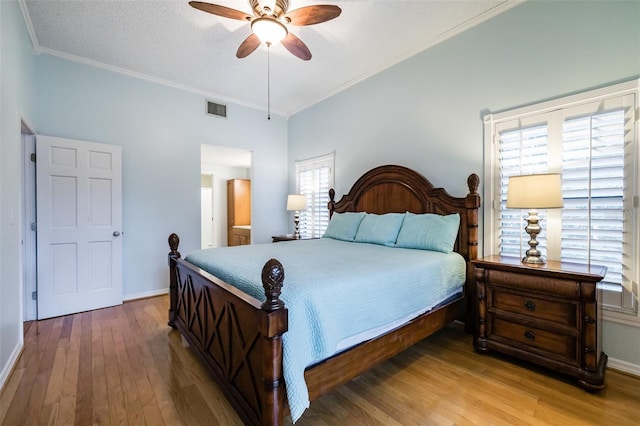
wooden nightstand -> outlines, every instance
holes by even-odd
[[[476,329],[474,344],[477,351],[486,352],[493,350],[519,358],[577,378],[579,385],[590,391],[603,389],[607,356],[601,349],[602,316],[599,291],[596,284],[606,275],[606,267],[572,264],[549,260],[546,265],[536,266],[523,265],[519,259],[502,258],[498,256],[490,256],[483,259],[474,260],[477,296]]]
[[[285,235],[280,235],[272,236],[272,241],[273,243],[277,242],[286,241],[296,241],[301,240],[316,239],[314,238],[304,238],[306,237],[296,238],[292,235],[294,234],[289,234]]]

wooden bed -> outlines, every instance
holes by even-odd
[[[279,298],[286,269],[275,258],[268,261],[261,272],[266,300],[259,301],[182,259],[178,251],[179,237],[174,233],[169,237],[170,293],[169,326],[178,329],[213,375],[244,422],[248,424],[281,425],[287,411],[282,366],[282,336],[288,329],[287,309]],[[305,376],[311,402],[381,362],[388,359],[457,319],[472,323],[470,298],[472,293],[470,261],[477,257],[478,236],[479,178],[475,173],[468,177],[469,194],[465,197],[453,197],[441,188],[436,188],[423,176],[403,166],[387,165],[372,169],[359,178],[348,193],[336,202],[334,190],[330,191],[329,213],[359,211],[379,214],[409,211],[415,213],[460,214],[460,228],[454,249],[468,261],[464,296],[429,312],[379,337],[369,340],[306,369]],[[329,294],[326,303],[332,303]]]

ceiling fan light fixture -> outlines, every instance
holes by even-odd
[[[236,57],[244,58],[253,52],[263,43],[268,46],[281,42],[285,49],[298,58],[307,61],[311,59],[312,55],[305,43],[292,33],[288,33],[287,25],[301,26],[314,25],[334,19],[341,14],[341,8],[335,5],[314,5],[304,6],[291,11],[288,10],[289,0],[249,0],[253,16],[239,10],[217,4],[207,3],[200,1],[190,1],[189,5],[201,11],[226,18],[251,22],[252,32],[241,44],[236,52]]]
[[[288,35],[288,30],[282,23],[272,18],[263,17],[252,20],[251,27],[253,32],[260,40],[262,42],[268,45],[279,43]]]

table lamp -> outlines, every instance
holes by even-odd
[[[527,223],[525,230],[530,236],[529,244],[530,248],[526,253],[522,260],[523,263],[532,264],[546,264],[546,259],[537,248],[539,242],[535,239],[541,230],[537,209],[542,209],[559,208],[563,207],[561,174],[552,173],[548,174],[538,174],[514,176],[509,177],[506,208],[523,209],[528,209]]]
[[[300,238],[299,227],[299,216],[300,218],[299,210],[305,210],[307,206],[307,200],[305,195],[293,194],[288,196],[287,201],[287,211],[295,211],[294,219],[295,227],[294,238],[298,239]]]

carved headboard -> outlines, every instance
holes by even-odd
[[[392,165],[383,165],[375,168],[367,172],[356,181],[349,192],[336,202],[334,189],[329,190],[330,200],[328,205],[331,215],[335,212],[365,212],[378,214],[411,212],[416,213],[431,213],[444,215],[460,213],[460,226],[454,249],[469,261],[477,258],[478,242],[478,210],[480,206],[480,197],[478,193],[479,179],[478,175],[472,173],[467,179],[469,194],[465,197],[454,197],[450,195],[442,188],[434,188],[430,181],[420,174],[404,166]]]

